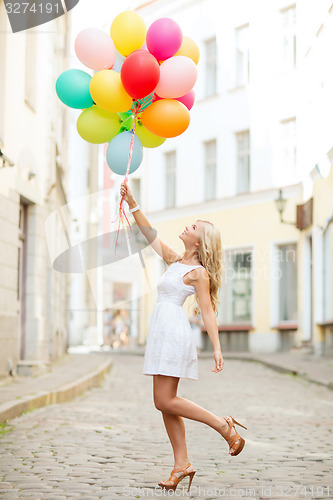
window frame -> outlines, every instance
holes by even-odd
[[[219,323],[223,325],[242,325],[246,326],[254,324],[254,286],[253,271],[255,264],[254,257],[255,259],[255,251],[254,247],[245,246],[243,247],[232,247],[224,250],[223,257],[224,272],[222,276],[222,285],[220,295],[220,302],[218,315]],[[227,275],[231,262],[233,267],[233,260],[234,256],[242,255],[246,255],[250,255],[250,269],[248,277],[250,285],[250,296],[248,297],[249,319],[239,320],[240,319],[235,320],[233,311],[234,305],[232,288],[228,287],[228,281],[233,282],[233,280],[228,280]],[[224,322],[220,320],[224,318]]]
[[[242,87],[248,85],[250,82],[250,46],[249,42],[250,36],[250,23],[246,23],[242,25],[235,27],[235,87]],[[248,41],[247,45],[246,50],[240,50],[240,36],[241,30],[248,30],[247,35],[247,39]],[[241,74],[239,69],[240,67],[239,61],[242,56],[242,63],[241,65],[242,69]]]
[[[237,194],[242,194],[250,192],[251,188],[251,139],[250,128],[245,130],[239,131],[235,133],[236,149],[236,190]],[[241,176],[240,177],[241,172],[240,161],[242,159],[247,159],[247,173],[246,188],[244,189],[241,188],[240,180]],[[239,138],[246,135],[248,137],[247,144],[247,148],[244,148],[244,152],[240,152],[239,143],[240,143]]]
[[[176,181],[177,167],[177,155],[176,150],[172,150],[164,153],[165,173],[165,208],[172,208],[176,206],[177,199],[176,192],[177,185]],[[169,198],[169,186],[168,182],[171,177],[173,178],[173,198],[171,203],[168,202]],[[168,168],[169,164],[167,160],[173,156],[174,160],[172,164],[172,169]]]
[[[217,198],[217,140],[218,139],[214,138],[203,142],[204,152],[204,180],[205,178],[204,187],[204,200],[206,201],[213,200]],[[212,196],[208,196],[207,170],[211,168],[213,164],[213,169],[212,169],[214,173]],[[207,148],[214,143],[215,148],[214,153],[215,153],[212,158],[208,158],[207,152]]]
[[[217,57],[217,41],[216,36],[212,36],[204,41],[205,65],[205,72],[204,95],[205,98],[209,98],[217,94],[217,76],[218,72]],[[210,55],[208,52],[208,48],[210,43],[214,42],[214,50]],[[210,78],[213,74],[213,84],[210,89]]]

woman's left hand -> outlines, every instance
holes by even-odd
[[[224,364],[224,360],[222,354],[221,349],[215,349],[214,352],[215,368],[211,370],[216,373],[220,372],[223,368]]]

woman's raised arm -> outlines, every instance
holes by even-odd
[[[144,235],[151,246],[169,266],[172,262],[181,257],[173,249],[164,243],[157,237],[156,232],[152,227],[150,223],[146,217],[143,213],[141,208],[133,213],[136,222],[143,235]],[[129,187],[125,181],[121,185],[120,192],[131,209],[138,205]]]

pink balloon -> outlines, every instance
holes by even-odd
[[[82,63],[88,67],[96,71],[110,69],[113,67],[116,57],[116,49],[113,41],[109,35],[103,31],[95,28],[86,28],[77,35],[75,42],[75,51],[77,56]]]
[[[182,43],[183,36],[180,27],[176,22],[169,18],[161,18],[152,23],[147,32],[146,41],[147,47],[150,53],[154,55],[158,61],[163,61],[174,55],[179,49]]]
[[[158,84],[155,89],[157,95],[163,98],[178,98],[183,96],[189,92],[195,84],[197,77],[197,67],[193,60],[185,56],[174,56],[163,62],[160,67],[160,79]]]
[[[194,104],[195,100],[195,94],[193,89],[186,94],[185,95],[175,99],[182,103],[190,110],[191,110]],[[154,93],[152,100],[154,102],[163,99],[163,98]]]
[[[182,103],[190,110],[191,110],[194,104],[195,98],[195,93],[193,89],[183,96],[176,99],[177,100]]]

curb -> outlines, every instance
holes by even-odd
[[[66,402],[71,400],[87,390],[100,385],[105,376],[110,370],[113,365],[112,360],[107,360],[100,368],[65,385],[53,391],[42,391],[31,396],[23,398],[19,401],[11,401],[0,405],[0,423],[4,423],[7,421],[19,416],[24,412],[33,410],[47,405]]]
[[[333,390],[333,382],[326,380],[314,378],[299,370],[293,367],[286,365],[274,363],[274,362],[254,357],[243,357],[235,355],[231,355],[225,354],[224,358],[228,359],[232,359],[244,361],[258,362],[272,369],[281,373],[290,373],[303,379],[311,383],[324,386],[330,390]]]

